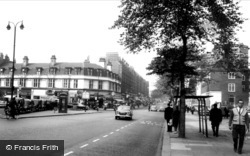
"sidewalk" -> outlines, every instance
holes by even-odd
[[[212,134],[211,123],[212,122],[208,121],[208,137],[205,137],[202,132],[199,132],[199,120],[196,112],[193,116],[191,113],[186,113],[186,129],[185,134],[186,138],[178,138],[178,134],[171,133],[167,132],[167,126],[165,122],[165,126],[162,151],[162,156],[234,156],[241,155],[234,152],[233,147],[233,143],[232,139],[231,132],[228,128],[228,119],[224,119],[220,126],[219,133],[219,137],[214,137]],[[249,134],[246,138],[242,153],[241,156],[250,156],[250,139]]]
[[[68,108],[67,113],[58,113],[58,111],[54,112],[54,110],[49,110],[36,112],[21,114],[16,117],[19,119],[28,118],[45,117],[62,116],[70,115],[87,114],[96,113],[100,113],[104,110],[95,111],[97,110],[87,110],[86,112],[83,110],[75,110],[69,109]],[[5,117],[3,110],[1,108],[0,114],[0,118],[5,119],[6,119],[6,115]]]

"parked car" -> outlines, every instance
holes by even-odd
[[[165,111],[165,107],[164,106],[160,106],[158,110],[160,112],[164,112]]]
[[[157,111],[157,106],[156,105],[152,105],[151,107],[150,105],[150,111]]]
[[[78,102],[77,105],[78,110],[79,109],[88,110],[89,108],[89,107],[85,105],[81,102]]]
[[[133,112],[130,106],[125,105],[121,105],[119,106],[118,106],[115,112],[115,119],[125,118],[129,118],[131,121],[133,117]]]
[[[3,98],[1,99],[0,100],[0,108],[4,108],[6,105],[8,100],[9,99]]]

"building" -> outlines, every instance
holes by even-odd
[[[212,70],[209,74],[206,81],[204,81],[197,86],[197,95],[211,95],[212,97],[207,99],[206,103],[210,106],[216,102],[220,102],[222,106],[234,106],[240,98],[244,101],[245,105],[249,105],[250,101],[250,84],[249,69],[246,69],[244,73],[236,72],[226,72],[225,70],[217,68],[218,69],[212,69]],[[239,53],[242,58],[248,60],[248,52],[249,48],[247,46],[243,45],[240,45],[234,49]]]
[[[26,55],[23,59],[23,63],[15,63],[14,82],[14,95],[26,97],[26,98],[37,99],[45,98],[49,94],[55,94],[60,91],[67,91],[69,95],[69,100],[71,103],[75,96],[81,96],[86,92],[90,95],[90,99],[100,99],[112,97],[112,93],[113,94],[121,95],[121,80],[119,75],[111,71],[96,64],[90,63],[89,59],[87,59],[83,62],[76,63],[70,62],[57,62],[56,56],[53,55],[48,63],[30,63],[28,58]],[[11,86],[12,64],[7,57],[4,59],[0,58],[0,87],[1,91],[5,94],[11,94]]]
[[[123,96],[124,97],[130,96],[139,97],[137,96],[149,97],[149,82],[144,79],[135,71],[133,67],[128,64],[125,60],[120,58],[119,54],[116,52],[109,52],[105,54],[107,55],[106,56],[105,60],[109,63],[109,61],[112,65],[112,72],[116,73],[117,74],[121,77],[121,93]]]

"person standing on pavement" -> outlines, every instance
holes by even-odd
[[[177,133],[177,129],[179,124],[180,114],[180,110],[179,112],[178,106],[176,106],[174,111],[173,112],[173,125],[175,133]]]
[[[210,116],[209,120],[211,121],[211,125],[213,132],[213,136],[214,136],[218,137],[219,127],[220,124],[222,120],[222,113],[221,109],[219,109],[217,108],[217,104],[216,102],[213,106],[213,107],[210,112]]]
[[[244,104],[242,100],[239,100],[238,102],[238,106],[232,109],[230,113],[229,122],[229,127],[230,131],[232,128],[232,134],[234,145],[234,151],[240,153],[238,154],[242,154],[242,150],[244,142],[244,140],[246,132],[246,127],[249,134],[249,117],[246,108],[243,107]]]
[[[167,123],[168,129],[167,130],[168,132],[172,132],[172,123],[171,122],[173,114],[173,108],[170,107],[170,103],[169,103],[167,108],[165,108],[164,115],[164,117]]]

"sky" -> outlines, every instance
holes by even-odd
[[[109,29],[118,18],[121,10],[117,7],[121,4],[119,0],[76,0],[72,1],[66,0],[55,0],[51,1],[47,0],[42,1],[34,0],[33,1],[29,0],[25,1],[21,0],[16,1],[12,0],[8,1],[4,0],[0,0],[0,52],[5,55],[7,54],[12,61],[13,53],[14,33],[13,24],[11,30],[7,30],[6,27],[9,21],[16,23],[22,20],[25,28],[23,30],[19,29],[20,24],[18,24],[16,35],[16,53],[15,57],[18,63],[22,62],[24,56],[28,56],[30,63],[44,63],[49,62],[52,55],[56,56],[58,62],[83,62],[89,55],[90,62],[98,64],[99,58],[105,56],[107,52],[118,52],[120,56],[126,60],[130,66],[134,67],[135,71],[151,84],[149,88],[151,90],[155,89],[154,85],[157,79],[157,75],[148,76],[146,68],[150,63],[152,59],[156,56],[156,52],[143,52],[136,54],[127,53],[127,51],[123,46],[118,43],[119,38],[122,31],[117,29]],[[249,37],[250,35],[250,21],[246,21],[243,26],[244,32],[239,32],[238,34],[240,41],[250,47]],[[242,7],[243,17],[250,18],[250,13],[248,9],[250,5],[250,1],[243,0],[239,3]]]

